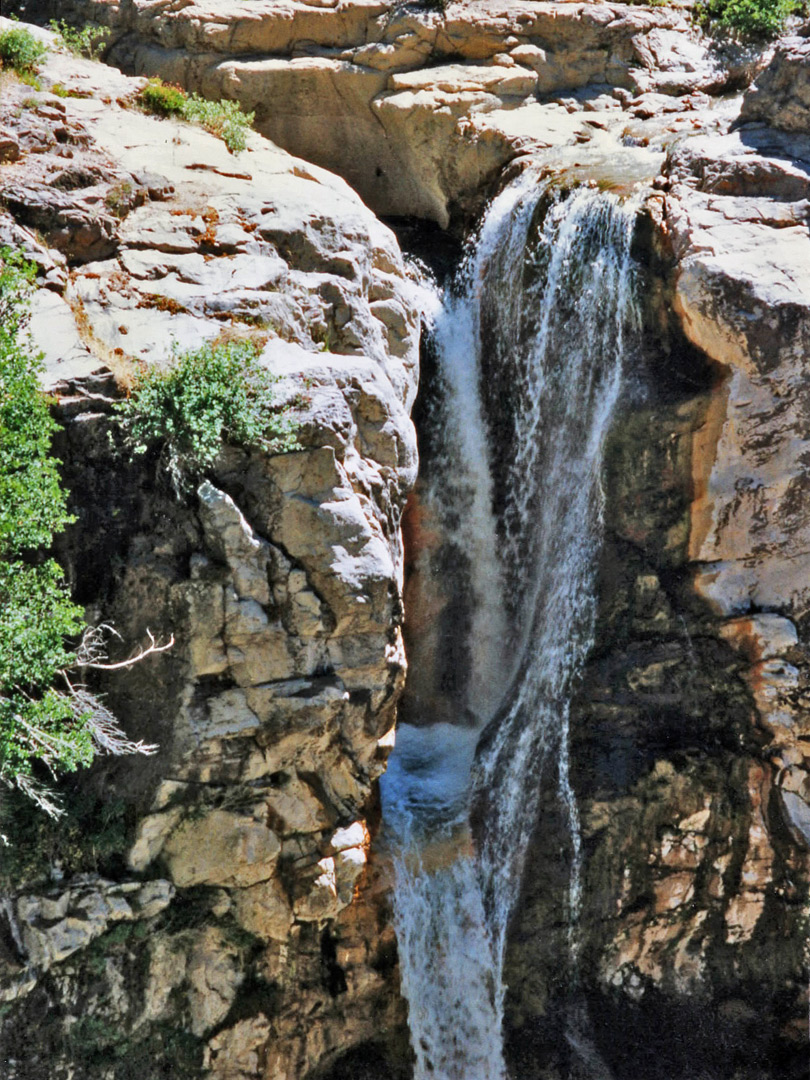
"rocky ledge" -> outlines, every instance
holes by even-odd
[[[50,52],[36,91],[3,73],[0,241],[23,249],[40,271],[31,327],[64,428],[58,448],[79,521],[66,534],[59,553],[91,618],[114,622],[128,649],[150,629],[175,647],[101,685],[127,730],[161,744],[155,759],[131,762],[114,784],[104,767],[84,782],[125,800],[128,829],[112,859],[117,879],[67,866],[33,865],[15,887],[5,878],[0,990],[5,1005],[0,1050],[7,1078],[114,1076],[117,1059],[171,1062],[174,1076],[263,1077],[303,1076],[357,1040],[375,1037],[395,1022],[399,999],[386,988],[386,942],[373,901],[356,899],[367,873],[375,785],[393,742],[394,712],[406,670],[401,641],[401,509],[416,472],[415,438],[409,415],[417,381],[419,325],[398,244],[343,181],[251,134],[246,152],[233,157],[219,140],[189,125],[147,116],[133,102],[141,83],[100,65]],[[153,462],[132,464],[111,449],[113,403],[139,366],[166,363],[174,350],[241,339],[254,341],[298,427],[301,450],[280,456],[225,448],[208,480],[187,500],[176,499]]]
[[[448,5],[444,11],[380,0],[345,3],[334,0],[259,0],[248,5],[211,0],[179,4],[150,0],[71,0],[52,14],[97,22],[111,28],[109,59],[129,72],[159,76],[212,98],[231,97],[256,113],[256,128],[287,150],[341,174],[378,214],[422,216],[446,226],[452,213],[476,213],[505,164],[515,158],[554,147],[585,142],[594,134],[580,108],[572,119],[564,107],[555,117],[542,104],[550,98],[578,89],[588,91],[596,113],[643,95],[684,97],[746,84],[763,58],[715,46],[694,30],[687,8],[595,3],[553,3],[542,0],[478,0]],[[669,110],[646,99],[647,115]],[[48,9],[48,0],[38,0],[33,6]],[[620,90],[609,107],[604,100]]]

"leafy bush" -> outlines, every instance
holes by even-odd
[[[164,83],[158,76],[149,80],[145,86],[138,92],[138,99],[141,105],[148,111],[160,115],[177,115],[182,116],[189,96],[180,87],[170,84]]]
[[[72,655],[64,646],[65,636],[79,633],[83,624],[81,609],[72,603],[62,581],[62,571],[52,559],[31,566],[24,553],[49,545],[53,536],[70,521],[58,474],[58,462],[50,456],[50,442],[56,427],[38,383],[39,362],[20,342],[34,270],[18,253],[0,248],[0,779],[14,786],[35,791],[34,762],[43,760],[52,774],[87,763],[93,754],[82,716],[75,713],[73,698],[52,689],[58,673],[71,665]]]
[[[719,28],[742,40],[770,39],[779,35],[784,30],[787,17],[803,8],[803,3],[799,0],[706,0],[698,9],[698,20],[702,25],[711,30]]]
[[[274,404],[273,385],[278,380],[258,364],[258,350],[252,342],[237,341],[219,345],[206,344],[198,349],[177,355],[168,369],[148,369],[137,378],[129,398],[118,406],[125,444],[133,455],[145,454],[151,447],[161,445],[161,460],[169,472],[175,490],[178,494],[198,481],[213,465],[224,442],[246,447],[259,447],[274,453],[298,449],[294,421]]]
[[[47,47],[22,26],[14,26],[7,30],[0,32],[0,60],[5,67],[9,67],[20,73],[33,73],[47,51]]]
[[[255,113],[243,113],[238,102],[226,100],[210,101],[195,93],[189,95],[179,87],[164,83],[159,77],[151,78],[138,94],[138,101],[147,111],[165,116],[174,115],[200,126],[223,140],[232,153],[240,152],[246,148],[246,133],[253,123]]]
[[[128,742],[103,704],[70,679],[70,669],[78,663],[77,653],[66,645],[66,638],[80,634],[84,627],[83,610],[71,601],[58,563],[39,554],[71,520],[58,473],[59,462],[50,455],[51,438],[57,429],[39,385],[40,362],[23,337],[35,270],[18,252],[0,248],[0,781],[27,794],[54,816],[61,811],[41,775],[55,777],[89,763],[99,748],[115,753],[150,752],[152,748]],[[98,634],[88,630],[90,649],[85,658],[94,666],[100,654]]]
[[[105,49],[106,40],[110,34],[109,28],[87,25],[83,27],[73,27],[64,21],[50,20],[50,29],[57,35],[59,44],[70,53],[76,56],[82,56],[92,59],[98,59]]]
[[[60,531],[72,520],[66,510],[66,497],[60,486],[57,463],[49,454],[51,438],[57,427],[40,392],[38,377],[39,362],[23,348],[20,339],[27,317],[27,298],[31,291],[35,268],[8,247],[0,250],[0,433],[0,558],[6,558],[18,551],[48,545],[54,533]]]
[[[252,125],[255,114],[242,112],[238,102],[223,99],[217,102],[209,101],[193,93],[188,99],[184,111],[184,116],[188,121],[198,124],[223,140],[230,151],[236,153],[246,149],[246,132]]]

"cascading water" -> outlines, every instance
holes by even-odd
[[[402,725],[383,785],[383,811],[393,849],[396,878],[394,901],[403,990],[407,998],[417,1080],[505,1080],[501,1032],[504,1001],[502,974],[507,930],[538,808],[540,770],[551,754],[556,756],[559,796],[569,819],[573,854],[570,881],[571,926],[575,925],[580,880],[576,807],[568,776],[569,689],[591,644],[594,609],[594,571],[601,531],[601,449],[618,393],[628,334],[635,325],[630,244],[636,205],[586,187],[561,198],[527,172],[493,201],[462,275],[462,286],[434,316],[444,402],[442,450],[426,493],[449,539],[468,559],[470,607],[467,650],[470,666],[458,724]],[[468,817],[473,803],[486,806],[474,843]],[[502,439],[506,453],[489,452]]]

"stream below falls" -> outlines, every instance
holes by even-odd
[[[435,448],[424,475],[422,497],[427,515],[437,523],[463,602],[439,644],[452,655],[453,714],[432,715],[429,705],[402,724],[382,787],[384,830],[395,865],[395,923],[417,1080],[508,1080],[501,1033],[505,998],[504,965],[508,923],[518,892],[529,840],[537,824],[540,770],[554,761],[558,797],[570,830],[568,921],[572,967],[575,971],[580,878],[580,847],[576,805],[569,779],[569,701],[572,685],[591,646],[595,607],[595,569],[601,538],[603,500],[600,479],[604,438],[622,387],[623,371],[640,329],[630,245],[639,201],[581,185],[567,192],[528,170],[493,200],[454,283],[437,297],[432,318],[438,373],[432,423]],[[434,570],[436,591],[446,588],[439,565]]]

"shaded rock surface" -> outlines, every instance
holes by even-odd
[[[606,523],[596,644],[575,700],[571,773],[579,796],[585,861],[577,970],[565,967],[570,948],[563,918],[568,888],[565,825],[549,799],[536,837],[510,945],[510,1053],[519,1076],[569,1076],[598,1061],[617,1078],[805,1076],[808,1064],[805,928],[808,906],[807,612],[806,325],[810,314],[807,150],[802,137],[759,125],[736,124],[674,144],[638,232],[637,251],[646,268],[646,352],[607,447]]]

